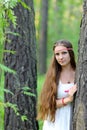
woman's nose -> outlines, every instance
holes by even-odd
[[[60,53],[59,58],[62,59],[63,57],[62,53],[61,55]]]

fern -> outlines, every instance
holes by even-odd
[[[24,2],[22,0],[18,0],[19,4],[20,2],[21,4],[24,8],[29,10],[30,12],[31,10],[31,8]]]
[[[17,4],[18,0],[3,0],[1,1],[2,3],[7,9],[12,8],[13,9]]]
[[[16,51],[8,50],[2,50],[3,54],[5,51],[5,53],[9,53],[14,54],[16,53]]]
[[[13,70],[2,64],[0,64],[0,67],[3,71],[11,73],[16,74],[16,71]]]
[[[26,86],[21,89],[23,90],[22,93],[28,96],[34,96],[35,98],[35,94],[31,93],[33,92],[28,92],[32,89],[30,88]]]

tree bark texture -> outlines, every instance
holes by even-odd
[[[17,104],[19,110],[18,112],[22,115],[23,115],[27,116],[28,120],[24,121],[21,120],[20,116],[17,116],[14,111],[10,107],[5,109],[5,130],[38,130],[38,124],[36,120],[36,108],[37,94],[36,90],[37,86],[36,80],[37,81],[36,56],[36,39],[35,34],[34,15],[33,0],[24,0],[24,1],[29,8],[30,9],[25,8],[20,4],[18,4],[16,8],[14,10],[15,14],[17,17],[17,26],[15,30],[11,24],[10,29],[10,30],[14,32],[19,34],[19,36],[10,35],[6,36],[12,41],[10,43],[6,43],[5,45],[5,49],[16,51],[16,53],[14,54],[10,53],[6,53],[4,56],[4,60],[6,65],[12,69],[14,69],[17,73],[16,75],[8,73],[5,74],[5,88],[10,90],[10,91],[14,93],[14,95],[8,94],[6,92],[5,97],[5,102],[10,102],[14,104]],[[35,94],[35,96],[29,96],[24,94],[22,90],[23,87],[27,87],[26,86],[30,88],[28,91]]]
[[[79,43],[78,56],[77,70],[76,77],[78,87],[78,91],[77,91],[75,103],[74,110],[73,125],[73,130],[87,130],[87,0],[84,0],[83,9],[83,15],[81,24],[80,37]]]
[[[39,69],[41,74],[44,74],[46,71],[46,66],[47,52],[47,29],[48,15],[48,0],[42,0],[42,1],[41,5],[42,3],[41,10],[41,20],[40,33],[40,37],[39,44],[40,42],[39,47]]]

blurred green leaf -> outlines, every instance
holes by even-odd
[[[16,74],[16,71],[13,70],[2,64],[0,64],[0,67],[3,71],[11,73]]]

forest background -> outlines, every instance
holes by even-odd
[[[52,57],[53,55],[53,50],[52,50],[54,42],[60,39],[66,39],[70,41],[73,45],[74,51],[75,51],[76,61],[78,57],[78,43],[80,36],[80,26],[82,15],[82,1],[76,0],[66,0],[68,1],[60,0],[50,0],[48,4],[48,23],[47,21],[48,26],[47,33],[47,44],[46,42],[47,48],[46,67],[48,68]],[[37,53],[38,65],[37,63],[38,71],[38,96],[40,93],[41,88],[43,85],[43,83],[45,78],[45,74],[40,75],[40,71],[39,67],[40,61],[39,63],[39,58],[40,52],[39,54],[40,38],[40,24],[41,18],[42,18],[40,14],[41,10],[41,2],[42,1],[38,0],[38,2],[35,1],[35,5],[34,3],[36,16],[35,21],[36,28],[37,46]],[[39,123],[40,127],[40,130],[42,130],[42,123],[44,123],[40,121]]]
[[[53,54],[52,50],[53,44],[56,41],[60,39],[66,39],[71,41],[73,45],[75,52],[76,58],[77,60],[78,50],[78,42],[80,34],[80,26],[82,15],[82,1],[76,0],[66,0],[68,1],[60,0],[50,0],[48,6],[48,19],[47,24],[48,22],[47,35],[47,43],[46,41],[47,49],[46,65],[48,69],[48,67]],[[41,0],[34,0],[35,19],[36,34],[37,44],[37,67],[38,71],[37,76],[38,74],[37,87],[38,85],[37,90],[39,96],[39,94],[41,89],[44,81],[45,76],[45,72],[42,76],[40,73],[39,68],[39,47],[40,33],[40,29],[41,13]],[[3,130],[4,128],[4,110],[2,105],[1,104],[4,100],[4,95],[2,90],[1,88],[0,95],[0,130]],[[2,85],[4,88],[4,78],[2,75],[1,84],[0,88]],[[40,128],[40,130],[41,130],[42,124],[42,122],[39,122]],[[2,56],[0,52],[0,57],[2,60]],[[0,43],[0,45],[0,50],[2,47]]]

